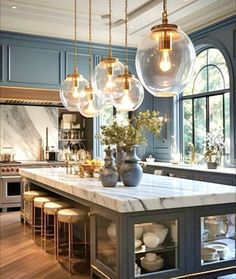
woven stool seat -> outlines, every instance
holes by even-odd
[[[35,197],[34,200],[34,207],[41,208],[43,208],[45,204],[45,203],[52,202],[58,200],[58,198],[54,197]]]
[[[57,214],[58,218],[58,221],[65,223],[76,223],[86,219],[87,217],[88,219],[88,213],[84,210],[73,208],[66,208],[68,209],[63,209],[59,210]]]
[[[48,202],[44,204],[44,213],[49,215],[53,215],[57,213],[60,210],[65,208],[69,208],[71,206],[68,203],[64,202],[56,201],[58,202]]]
[[[23,195],[24,200],[29,201],[31,201],[35,199],[33,198],[39,197],[43,197],[48,196],[48,194],[44,192],[40,191],[27,191],[25,192],[24,193],[24,197]]]

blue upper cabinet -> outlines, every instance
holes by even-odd
[[[7,81],[14,84],[19,83],[33,84],[45,86],[54,87],[59,86],[61,82],[60,72],[61,64],[61,55],[59,51],[55,50],[38,48],[27,46],[12,45],[8,45],[8,58],[7,65],[8,73],[7,77],[8,77]]]
[[[79,73],[85,77],[87,80],[89,77],[88,56],[89,58],[88,54],[79,53],[78,56],[77,64]],[[72,52],[66,52],[65,57],[65,70],[66,76],[71,73],[73,73],[74,69],[74,53]]]

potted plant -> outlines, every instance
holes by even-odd
[[[222,157],[225,145],[223,131],[222,133],[222,129],[216,129],[211,132],[206,133],[205,144],[206,142],[206,150],[204,154],[205,157],[207,161],[207,165],[209,169],[216,169],[218,164],[219,166],[221,162],[221,157]]]
[[[108,126],[101,126],[101,133],[98,137],[100,138],[102,144],[107,145],[115,145],[117,149],[117,155],[119,154],[119,150],[125,150],[126,154],[124,160],[120,160],[119,155],[116,162],[117,166],[120,171],[121,179],[125,186],[137,186],[141,180],[142,174],[142,170],[141,166],[137,163],[139,159],[136,154],[136,149],[137,145],[141,144],[146,143],[144,132],[146,130],[153,133],[155,136],[159,137],[162,125],[162,121],[159,116],[159,112],[147,110],[143,112],[139,112],[136,116],[132,116],[127,125],[123,124],[119,124],[115,119],[112,124]]]

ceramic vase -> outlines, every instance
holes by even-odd
[[[121,181],[123,182],[124,186],[133,187],[138,186],[141,180],[143,172],[141,165],[137,162],[140,160],[136,154],[136,150],[137,146],[133,145],[134,146],[126,146],[126,154],[123,163],[121,164],[120,171]]]
[[[116,149],[116,157],[115,161],[118,173],[118,181],[121,181],[120,172],[120,168],[122,163],[123,163],[125,155],[125,151],[123,146],[117,146]]]
[[[115,187],[117,183],[118,179],[118,172],[116,167],[115,167],[113,154],[113,150],[109,147],[105,150],[106,155],[104,160],[105,162],[105,164],[101,172],[100,178],[101,180],[102,185],[105,187]]]

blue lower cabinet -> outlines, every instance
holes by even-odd
[[[163,279],[174,278],[180,276],[187,278],[215,278],[218,276],[235,273],[236,266],[235,245],[236,211],[235,204],[222,204],[219,206],[207,206],[191,207],[175,209],[167,209],[148,211],[132,212],[123,214],[98,206],[92,206],[91,215],[91,232],[92,273],[103,279],[109,278],[114,279],[134,279],[138,278],[147,279]]]

